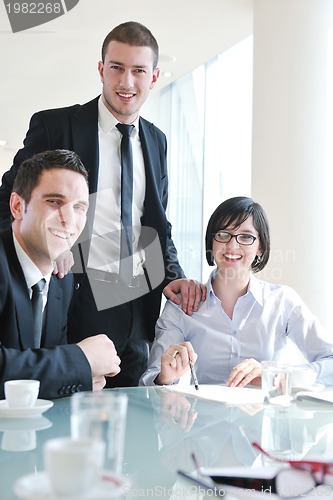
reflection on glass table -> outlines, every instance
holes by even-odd
[[[113,389],[128,395],[128,405],[122,473],[129,478],[131,485],[124,493],[123,499],[151,498],[182,499],[182,488],[194,487],[179,479],[176,471],[180,469],[192,473],[195,469],[191,456],[194,451],[203,467],[243,467],[247,470],[270,465],[260,452],[250,445],[255,440],[270,453],[288,459],[311,458],[319,455],[323,459],[333,455],[333,427],[332,410],[325,412],[320,404],[310,406],[292,403],[287,413],[281,414],[268,411],[265,405],[230,405],[201,399],[179,393],[172,393],[160,387]],[[18,478],[31,473],[39,474],[44,471],[43,446],[46,441],[54,437],[71,435],[70,416],[70,397],[54,401],[54,406],[43,416],[53,424],[47,428],[36,430],[36,448],[24,451],[15,451],[0,450],[0,470],[1,500],[18,500],[13,491],[13,484]],[[2,426],[0,433],[1,444],[5,433],[12,429]]]
[[[2,432],[1,447],[2,450],[15,452],[32,450],[36,448],[36,432],[50,428],[52,426],[52,422],[44,416],[34,417],[22,419],[0,419],[0,432]]]

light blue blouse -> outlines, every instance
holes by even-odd
[[[156,326],[156,332],[148,363],[148,368],[141,378],[140,385],[153,385],[156,377],[160,373],[161,355],[172,344],[187,341],[191,342],[198,358],[195,366],[199,384],[224,384],[229,376],[231,369],[245,359],[254,357],[257,361],[270,360],[284,360],[290,348],[290,340],[295,344],[317,374],[317,382],[333,385],[333,335],[329,335],[294,290],[288,286],[268,283],[251,276],[247,293],[238,299],[235,306],[232,319],[225,313],[218,298],[214,294],[211,282],[216,270],[211,273],[207,286],[207,300],[201,303],[198,311],[191,316],[186,315],[180,307],[168,300]]]

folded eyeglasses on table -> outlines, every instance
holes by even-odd
[[[278,494],[282,498],[293,498],[307,495],[313,493],[318,486],[324,486],[326,494],[331,494],[333,490],[333,463],[327,463],[314,461],[300,460],[289,460],[277,458],[271,455],[261,448],[258,443],[252,443],[252,446],[274,462],[281,464],[282,468],[272,467],[253,468],[249,469],[244,467],[230,468],[226,467],[214,468],[204,468],[199,466],[198,461],[195,455],[192,456],[196,465],[197,470],[194,474],[182,471],[178,471],[180,475],[211,492],[211,496],[223,496],[225,492],[222,485],[236,487],[255,492]]]

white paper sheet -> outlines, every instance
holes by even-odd
[[[260,388],[248,388],[228,387],[220,385],[206,385],[200,384],[199,388],[197,391],[194,386],[172,385],[162,386],[166,389],[171,391],[178,392],[200,398],[234,405],[238,405],[259,403],[263,403],[265,394]]]

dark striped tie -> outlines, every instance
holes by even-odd
[[[41,340],[43,320],[43,290],[46,282],[43,277],[39,282],[32,286],[32,295],[31,299],[33,315],[34,327],[34,347],[39,348],[41,344]]]
[[[132,256],[133,252],[132,210],[133,190],[133,161],[132,148],[130,136],[135,125],[127,125],[118,123],[116,126],[122,135],[121,146],[121,220],[122,224],[121,235],[120,262],[120,270],[119,272],[123,282],[127,285],[131,282],[133,275],[133,260]]]

